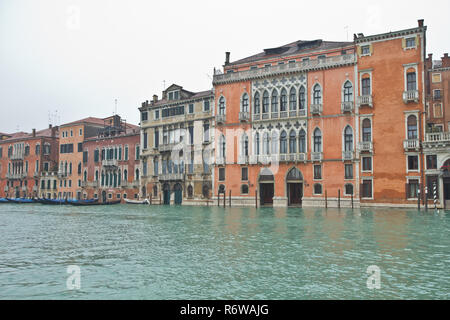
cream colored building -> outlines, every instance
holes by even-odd
[[[212,185],[213,177],[212,163],[214,140],[213,131],[214,125],[214,96],[212,90],[196,93],[185,90],[180,86],[173,84],[163,92],[161,100],[154,94],[152,101],[145,101],[139,109],[141,113],[141,144],[142,148],[141,157],[141,172],[140,187],[141,197],[151,199],[153,203],[172,204],[203,205],[208,204],[213,195],[214,186]]]

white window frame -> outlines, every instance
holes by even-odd
[[[374,164],[373,160],[373,156],[361,156],[361,172],[364,173],[373,173]],[[365,169],[364,171],[363,160],[365,158],[371,158],[371,170],[366,171]]]
[[[366,180],[370,180],[372,185],[371,190],[371,197],[363,197],[363,195],[361,191],[360,197],[361,199],[366,200],[374,200],[374,181],[373,177],[361,177],[361,185],[363,185],[363,182]]]
[[[421,169],[421,164],[420,157],[419,153],[407,153],[406,156],[406,172],[409,173],[419,173],[421,172],[420,167]],[[409,168],[409,164],[408,157],[411,156],[416,156],[418,160],[418,169],[416,170],[410,170]]]
[[[442,81],[442,74],[440,73],[432,73],[431,79],[432,83],[441,83]],[[433,79],[435,75],[439,75],[439,81],[434,81]]]
[[[360,46],[361,48],[361,57],[369,56],[373,55],[371,53],[371,44],[365,44]],[[368,48],[369,50],[369,52],[367,53],[362,52],[364,51],[364,48]]]
[[[411,64],[407,64],[403,65],[404,67],[404,91],[408,91],[408,86],[407,79],[408,69],[414,68],[416,75],[416,86],[415,90],[418,91],[419,80],[418,65],[417,63],[413,63]]]
[[[362,71],[360,72],[359,81],[359,88],[360,92],[359,96],[362,96],[362,82],[363,78],[365,75],[369,75],[370,85],[370,95],[373,95],[373,81],[372,72],[371,70],[369,71]]]
[[[406,36],[408,37],[404,37],[405,41],[405,45],[404,50],[408,50],[417,49],[417,39],[416,37],[418,36]],[[414,46],[410,47],[407,46],[407,43],[409,39],[414,39]]]
[[[419,186],[419,191],[420,189],[421,180],[419,176],[415,177],[413,176],[409,176],[407,177],[406,178],[406,184],[410,185],[409,184],[409,181],[412,180],[418,180]],[[408,193],[408,195],[407,200],[410,201],[416,201],[419,199],[417,198],[410,198]]]

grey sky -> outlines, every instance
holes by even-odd
[[[450,50],[449,22],[450,0],[421,1],[397,1],[246,1],[238,0],[218,1],[62,0],[0,0],[0,132],[29,131],[33,128],[41,129],[49,126],[48,113],[58,111],[57,125],[89,116],[106,117],[114,113],[114,100],[118,98],[118,113],[130,122],[137,124],[139,120],[138,106],[155,93],[161,95],[164,79],[167,86],[174,82],[191,91],[210,90],[213,67],[222,67],[226,51],[231,51],[231,61],[259,52],[263,49],[303,39],[347,40],[346,26],[348,26],[348,40],[352,40],[353,33],[375,34],[418,26],[417,19],[423,18],[428,28],[428,52],[433,52],[436,59]]]

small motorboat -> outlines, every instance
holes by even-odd
[[[88,203],[94,203],[98,202],[98,199],[87,199],[85,200],[67,200],[67,204],[74,205],[72,204],[81,203],[85,204]]]
[[[131,204],[146,205],[150,204],[150,201],[148,199],[142,200],[133,200],[125,199],[125,203],[127,204]]]
[[[9,201],[5,198],[0,198],[0,203],[9,203]]]
[[[12,203],[19,204],[31,204],[36,202],[32,199],[20,198],[6,198],[7,201]]]

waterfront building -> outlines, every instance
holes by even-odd
[[[423,142],[423,147],[426,165],[425,169],[428,198],[435,199],[434,187],[436,186],[436,197],[439,201],[439,204],[444,204],[446,208],[450,208],[450,93],[449,89],[450,85],[450,58],[447,53],[439,60],[433,60],[433,55],[430,53],[426,61],[427,101],[427,106],[426,121],[427,121],[425,138]]]
[[[83,153],[83,144],[86,139],[97,136],[99,131],[103,129],[108,118],[104,119],[91,117],[68,123],[60,126],[59,153],[58,186],[58,198],[67,199],[82,199],[82,174],[83,162],[87,162],[87,153]]]
[[[212,195],[212,181],[210,161],[214,156],[212,146],[214,137],[211,130],[214,126],[213,112],[214,108],[214,99],[212,90],[200,92],[191,92],[178,85],[174,84],[163,91],[161,100],[155,94],[151,102],[145,101],[139,109],[141,114],[141,137],[142,153],[141,196],[151,198],[153,203],[174,204],[207,204]]]
[[[138,126],[126,123],[118,114],[106,120],[104,126],[98,131],[97,135],[85,139],[83,143],[83,151],[85,155],[83,162],[81,187],[83,199],[101,199],[102,202],[125,199],[137,199],[139,195],[140,163],[139,155],[140,141],[140,130]]]
[[[415,206],[423,177],[423,157],[420,144],[424,134],[425,76],[425,42],[426,28],[420,19],[418,27],[374,36],[354,35],[354,42],[298,41],[280,47],[266,49],[261,53],[233,62],[227,52],[223,72],[216,71],[213,79],[216,116],[216,154],[214,177],[215,195],[224,194],[231,196],[233,205],[254,205],[256,200],[262,205],[285,206],[330,206],[334,207],[394,205],[399,206]]]
[[[52,198],[56,198],[56,176],[58,160],[58,128],[50,125],[48,129],[37,131],[33,128],[32,133],[21,132],[9,135],[2,135],[0,142],[0,197],[23,198],[42,196]]]

